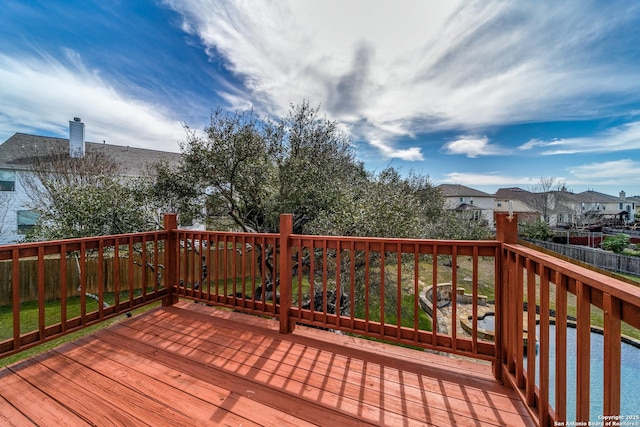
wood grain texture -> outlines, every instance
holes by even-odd
[[[299,326],[290,334],[280,334],[278,321],[217,309],[199,304],[180,302],[173,306],[159,308],[0,371],[0,421],[8,425],[231,425],[235,426],[376,425],[533,425],[525,406],[512,390],[497,383],[493,377],[491,365],[461,360]]]

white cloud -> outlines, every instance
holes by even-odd
[[[535,148],[539,146],[545,146],[545,144],[549,144],[547,142],[537,139],[530,139],[529,141],[524,144],[521,145],[517,148],[520,150],[530,150]]]
[[[444,183],[453,183],[470,186],[486,186],[509,187],[516,185],[525,186],[530,186],[539,182],[540,178],[511,176],[503,175],[498,172],[484,174],[476,173],[452,172],[453,173],[448,173],[442,181]]]
[[[577,192],[596,187],[609,193],[614,194],[621,189],[626,189],[630,190],[629,194],[636,193],[636,189],[640,184],[640,161],[628,159],[622,159],[613,161],[586,164],[568,168],[568,176],[555,176],[556,182],[563,182],[573,191]],[[473,188],[484,187],[486,191],[494,191],[499,188],[516,186],[526,189],[539,184],[541,176],[521,176],[505,174],[501,172],[479,173],[453,172],[444,175],[439,181],[443,183],[451,183],[469,186]]]
[[[577,182],[587,182],[591,183],[596,182],[600,185],[636,185],[640,184],[640,161],[628,159],[619,160],[587,164],[569,168],[569,172],[575,177]]]
[[[477,136],[467,135],[461,137],[444,145],[443,148],[447,154],[462,154],[468,157],[473,158],[483,155],[508,155],[509,151],[496,145],[489,144],[489,139],[485,136]]]
[[[519,147],[520,150],[529,150],[540,147],[542,148],[541,154],[548,155],[610,152],[640,149],[640,122],[635,121],[608,130],[604,132],[587,137],[559,139],[555,139],[548,141],[533,139],[524,144]]]
[[[63,136],[67,134],[68,121],[79,115],[86,125],[86,139],[90,141],[132,146],[171,151],[179,151],[177,142],[186,138],[182,127],[163,107],[130,97],[125,93],[119,92],[96,72],[86,68],[78,54],[68,50],[66,54],[70,65],[66,66],[56,59],[47,56],[37,57],[10,57],[0,54],[0,97],[2,104],[2,113],[11,120],[1,121],[0,138],[5,139],[15,132],[32,132],[36,129]]]
[[[375,130],[394,129],[398,138],[436,130],[470,130],[508,124],[606,115],[609,108],[625,104],[640,91],[640,81],[630,72],[623,55],[618,55],[615,61],[600,61],[612,46],[603,47],[602,40],[633,17],[637,10],[620,12],[619,7],[552,2],[532,3],[488,1],[484,2],[447,1],[439,3],[407,0],[401,2],[328,0],[323,2],[309,0],[246,2],[217,2],[205,0],[165,1],[183,16],[185,30],[200,37],[211,55],[222,55],[232,72],[245,79],[245,98],[236,93],[227,98],[242,106],[248,99],[261,110],[280,115],[291,104],[306,99],[315,104],[320,103],[332,118],[353,125],[362,121]],[[633,42],[631,32],[620,37],[614,39],[623,46]]]
[[[371,145],[379,149],[383,156],[387,158],[396,158],[407,161],[413,161],[424,160],[424,158],[419,147],[411,147],[407,149],[396,149],[378,140],[370,140]]]

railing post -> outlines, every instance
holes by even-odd
[[[517,243],[518,239],[517,214],[496,213],[496,240],[497,240],[503,243]]]
[[[621,371],[621,301],[606,292],[603,296],[604,326],[604,368],[604,382],[608,387],[604,387],[603,410],[603,415],[611,415],[620,415]]]
[[[494,376],[498,381],[502,382],[502,373],[504,357],[509,357],[510,353],[508,346],[509,341],[506,335],[509,325],[514,319],[508,319],[508,315],[510,303],[508,299],[509,292],[508,285],[509,276],[506,271],[509,267],[509,261],[505,256],[505,250],[501,247],[498,252],[496,261],[497,265],[495,279],[495,314],[496,318],[495,327],[495,340],[496,356],[493,366]],[[496,213],[495,221],[496,225],[496,239],[502,243],[517,243],[518,238],[517,227],[517,214]]]
[[[293,229],[293,214],[280,214],[279,245],[279,262],[280,298],[279,303],[280,313],[280,333],[289,333],[293,331],[294,326],[290,322],[289,313],[292,303],[292,259],[291,248],[289,244],[289,237],[292,233]]]
[[[164,256],[165,286],[167,290],[167,296],[163,299],[162,304],[164,306],[170,306],[177,302],[177,294],[173,293],[178,280],[177,261],[178,244],[176,236],[177,222],[177,215],[172,213],[166,213],[164,216],[164,228],[167,232],[167,237],[165,241]]]

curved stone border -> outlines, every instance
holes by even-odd
[[[462,329],[471,336],[473,335],[472,316],[460,316],[459,319]],[[482,328],[478,328],[477,333],[478,337],[482,339],[491,341],[495,341],[495,332]],[[527,331],[523,331],[523,337],[524,351],[526,351],[528,344],[528,335]],[[496,316],[494,312],[488,312],[478,317],[478,320],[482,320],[485,316],[490,315]]]
[[[422,309],[433,319],[434,304],[431,300],[433,286],[428,286],[423,289],[419,296],[419,303]],[[441,306],[437,303],[435,305],[435,310],[441,309],[450,304],[452,290],[452,286],[451,282],[447,282],[436,285],[438,295],[441,299],[443,296],[443,292],[448,293],[444,297],[445,304]],[[473,295],[464,293],[464,289],[458,289],[457,292],[456,299],[459,304],[469,305],[473,303]],[[448,325],[445,316],[436,316],[437,322],[436,328],[438,333],[448,334]],[[483,295],[478,295],[478,306],[487,306],[487,297]],[[452,327],[455,328],[455,319],[451,319]]]
[[[460,316],[459,319],[461,326],[466,333],[472,336],[473,330],[471,320],[472,320],[472,316]],[[632,346],[640,350],[640,340],[625,335],[621,335],[621,342]],[[478,328],[478,337],[484,339],[494,341],[495,339],[495,334],[491,331],[482,328]],[[590,332],[604,335],[604,329],[600,327],[591,325]],[[567,322],[567,327],[576,328],[577,324],[575,321],[569,320]],[[525,349],[528,345],[527,338],[527,332],[523,331]],[[483,320],[486,315],[496,315],[492,312],[488,312],[483,315],[478,317],[479,320]],[[556,324],[556,318],[551,317],[549,322],[552,326]],[[536,324],[540,323],[540,319],[536,319]]]
[[[625,335],[621,334],[621,342],[632,346],[636,348],[640,349],[640,341],[632,337]],[[604,329],[600,327],[591,325],[590,332],[599,334],[600,335],[604,335]],[[577,322],[570,320],[567,321],[567,326],[573,328],[577,328]],[[556,325],[556,318],[550,318],[550,324]],[[539,324],[539,320],[537,320],[535,324]]]
[[[430,300],[426,297],[427,293],[433,288],[431,286],[423,289],[419,296],[419,303],[421,307],[431,318],[433,324],[433,306]],[[443,316],[437,316],[436,319],[437,319],[436,330],[439,333],[448,334],[448,329],[446,321],[443,318]],[[436,309],[437,312],[437,306]]]
[[[473,334],[472,320],[472,316],[465,316],[463,315],[458,317],[462,328],[465,332],[472,336]],[[495,341],[495,332],[482,328],[478,328],[477,333],[478,337],[484,339],[484,340]],[[490,315],[496,316],[494,312],[488,312],[478,317],[478,320],[483,320],[485,316]]]

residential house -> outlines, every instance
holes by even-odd
[[[637,196],[628,197],[627,199],[635,205],[635,212],[634,210],[635,217],[635,221],[636,223],[640,222],[640,195],[635,195]]]
[[[461,185],[457,184],[442,184],[437,187],[441,192],[445,199],[445,205],[448,209],[463,212],[470,212],[474,219],[484,221],[490,228],[494,228],[494,196],[490,194]]]
[[[16,133],[0,145],[0,245],[22,240],[24,232],[34,226],[38,216],[31,209],[31,198],[24,181],[29,175],[34,158],[40,154],[69,147],[69,155],[73,157],[81,157],[90,152],[103,152],[115,161],[119,166],[122,176],[131,177],[147,176],[149,166],[163,159],[175,164],[180,160],[180,154],[169,152],[85,141],[84,134],[85,126],[78,117],[69,122],[70,139],[33,135],[21,133]]]
[[[619,210],[629,213],[625,218],[627,223],[635,223],[638,216],[638,211],[640,208],[639,204],[640,202],[640,197],[627,197],[625,192],[621,191],[619,194]]]
[[[494,194],[494,211],[502,213],[517,213],[519,221],[532,222],[539,218],[540,214],[534,206],[533,197],[533,193],[517,187],[513,187],[509,188],[501,188]]]
[[[517,213],[519,221],[528,222],[533,222],[541,218],[552,227],[562,227],[571,225],[575,219],[576,214],[574,204],[575,195],[564,188],[558,191],[538,192],[532,192],[516,187],[502,188],[497,191],[495,195],[495,212],[510,212]]]
[[[576,209],[585,220],[599,221],[607,223],[618,224],[625,224],[633,222],[633,217],[636,207],[635,201],[626,198],[625,192],[621,191],[618,197],[613,196],[591,190],[576,194],[575,200],[576,202]]]

